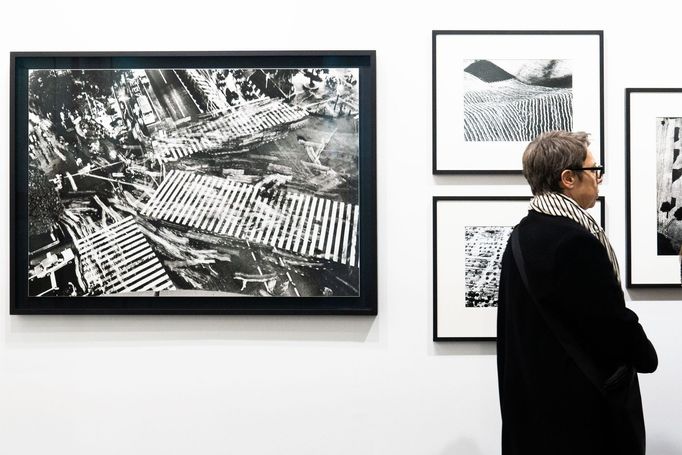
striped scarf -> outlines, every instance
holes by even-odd
[[[530,202],[530,210],[552,216],[560,216],[568,218],[578,223],[586,229],[597,238],[604,247],[613,268],[613,271],[620,284],[620,271],[616,255],[602,227],[583,209],[572,199],[560,193],[545,193],[532,198]]]

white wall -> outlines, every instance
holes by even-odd
[[[0,211],[6,220],[0,224],[0,286],[3,290],[0,311],[0,454],[296,454],[478,455],[499,453],[499,424],[494,343],[432,343],[431,195],[528,195],[520,177],[435,177],[431,175],[431,29],[601,29],[605,30],[607,176],[601,192],[606,196],[608,231],[624,265],[625,260],[624,87],[682,86],[680,24],[682,8],[677,0],[607,6],[594,1],[548,2],[456,2],[373,5],[370,1],[304,2],[242,1],[211,4],[196,0],[153,7],[142,1],[94,2],[16,2],[3,5],[0,22],[0,144],[5,158],[0,161]],[[377,49],[379,317],[180,317],[8,316],[9,208],[8,202],[9,148],[9,51],[194,50],[274,50],[279,49]],[[661,357],[659,371],[641,378],[651,455],[681,454],[682,359],[682,297],[679,290],[630,292],[630,306],[638,312]]]

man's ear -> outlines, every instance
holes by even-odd
[[[563,189],[572,189],[575,185],[577,177],[573,171],[569,170],[563,170],[561,174],[560,184]]]

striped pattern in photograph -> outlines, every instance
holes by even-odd
[[[232,145],[238,146],[239,139],[247,138],[251,136],[257,137],[275,128],[303,120],[307,116],[307,112],[299,107],[286,104],[281,101],[267,98],[263,98],[244,103],[240,105],[221,112],[219,116],[205,119],[200,122],[180,129],[166,137],[159,137],[151,142],[157,154],[165,161],[173,161],[200,152],[209,152],[230,147]]]
[[[555,88],[527,85],[515,80],[487,83],[484,89],[467,91],[464,95],[464,133],[465,141],[530,141],[543,131],[560,130],[572,131],[573,126],[572,101],[572,90],[568,88]]]
[[[323,198],[307,194],[283,191],[270,192],[262,191],[262,183],[248,184],[224,178],[174,170],[170,172],[147,203],[142,213],[150,218],[167,221],[216,235],[223,235],[290,252],[302,256],[315,257],[359,267],[358,243],[359,205]]]
[[[175,290],[174,286],[146,239],[138,228],[133,217],[127,217],[79,239],[73,239],[78,250],[84,279],[90,288],[100,287],[103,294],[110,294],[146,291]]]

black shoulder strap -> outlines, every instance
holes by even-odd
[[[545,310],[535,297],[533,296],[526,272],[525,265],[519,239],[519,226],[516,226],[511,235],[513,257],[514,257],[518,270],[524,285],[531,299],[542,316],[568,354],[591,382],[602,392],[604,391],[604,381],[593,363],[575,344],[571,342],[571,336],[565,332],[557,322]]]

